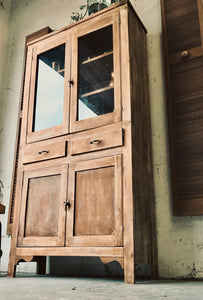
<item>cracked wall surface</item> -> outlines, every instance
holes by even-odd
[[[159,0],[132,0],[133,5],[148,31],[148,51],[150,95],[154,173],[157,229],[159,274],[161,278],[203,278],[203,217],[174,217],[172,213],[172,203],[170,185],[169,160],[168,153],[165,96],[163,69],[163,61],[161,33],[161,13]],[[14,150],[17,119],[23,60],[25,36],[48,25],[53,29],[58,29],[69,24],[72,12],[79,10],[79,5],[84,4],[85,0],[65,0],[4,0],[4,8],[0,6],[0,88],[0,178],[4,184],[4,203],[7,207],[6,214],[0,216],[3,229],[2,247],[3,251],[0,268],[1,272],[7,270],[10,243],[10,238],[6,236],[6,228]],[[53,267],[63,273],[65,263],[62,259],[51,261]],[[19,271],[31,271],[32,264],[21,264]],[[105,273],[105,269],[101,269],[100,263],[96,261],[93,270],[97,269]],[[118,273],[121,271],[113,271]]]

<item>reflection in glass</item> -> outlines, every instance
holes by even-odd
[[[60,45],[62,46],[57,47],[38,56],[37,71],[36,89],[35,100],[34,119],[33,126],[33,131],[37,131],[59,125],[63,123],[63,112],[64,90],[64,69],[65,49],[65,45]]]
[[[78,113],[77,120],[82,120],[109,113],[114,112],[114,80],[113,57],[113,49],[112,26],[109,26],[79,38],[79,70],[78,105]]]

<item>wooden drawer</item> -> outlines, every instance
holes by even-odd
[[[49,144],[44,142],[35,144],[30,144],[25,146],[22,151],[23,153],[22,158],[23,156],[22,163],[24,164],[41,161],[56,158],[65,157],[66,155],[67,149],[67,144],[66,140],[61,142],[51,143]]]
[[[123,145],[123,136],[124,130],[121,128],[112,131],[108,131],[96,134],[92,134],[80,139],[78,138],[74,140],[71,141],[71,154],[73,155],[80,154],[88,152],[100,150],[121,146]]]

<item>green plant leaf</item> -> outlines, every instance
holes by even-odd
[[[80,10],[82,10],[87,6],[85,5],[81,5],[80,8]]]

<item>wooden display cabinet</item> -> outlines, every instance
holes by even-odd
[[[151,264],[151,274],[156,276],[156,243],[150,127],[150,112],[148,90],[146,42],[146,31],[131,5],[128,1],[123,1],[76,23],[38,38],[27,45],[27,58],[23,94],[23,101],[20,112],[21,124],[17,141],[17,175],[13,175],[15,182],[11,197],[9,220],[12,227],[12,237],[8,276],[14,276],[17,263],[22,260],[29,261],[34,260],[38,261],[38,273],[45,272],[45,256],[88,256],[99,257],[106,263],[116,259],[124,267],[125,283],[134,283],[136,264]]]

